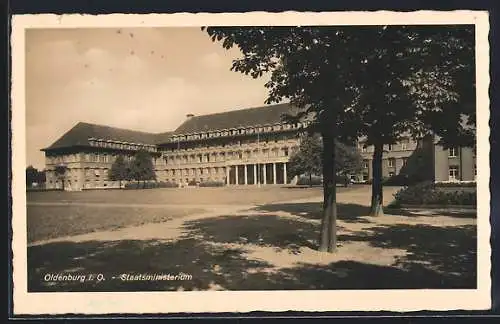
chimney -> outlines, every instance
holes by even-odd
[[[186,115],[187,120],[188,119],[192,119],[190,118],[194,117],[194,114],[190,114],[192,113]]]

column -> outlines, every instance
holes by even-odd
[[[267,164],[262,164],[263,172],[263,183],[264,185],[267,184],[267,174],[266,176],[267,170],[266,171],[267,167]]]
[[[286,163],[287,162],[283,163],[283,178],[284,184],[287,184],[287,170]]]
[[[253,172],[254,180],[254,184],[257,185],[257,165],[255,164],[253,164],[254,174]]]
[[[244,169],[244,184],[247,185],[248,183],[248,178],[247,180],[248,176],[248,170],[247,172],[248,165],[243,165]]]
[[[230,185],[230,176],[229,178],[230,173],[230,171],[229,173],[230,167],[228,166],[225,167],[226,175],[226,184],[229,185]]]
[[[238,169],[238,165],[235,165],[235,184],[237,185],[239,184]]]
[[[276,163],[271,164],[273,165],[273,184],[276,184],[277,183],[276,168]]]

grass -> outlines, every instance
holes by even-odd
[[[233,187],[215,188],[211,187],[197,188],[164,188],[140,190],[99,190],[76,192],[64,192],[60,191],[44,192],[27,192],[27,202],[45,202],[49,201],[66,202],[78,202],[134,204],[183,204],[187,205],[198,204],[204,205],[225,204],[230,205],[253,204],[263,204],[278,201],[299,199],[322,195],[322,187],[306,188],[280,187],[269,186],[259,188],[250,186],[248,187]],[[337,188],[338,192],[347,190],[351,190],[351,188]]]
[[[158,223],[167,221],[203,211],[202,209],[166,208],[148,208],[118,207],[106,208],[94,206],[27,206],[27,212],[28,242],[31,243],[38,241],[62,237],[89,233],[101,230],[114,230],[129,226],[135,226],[150,223]]]

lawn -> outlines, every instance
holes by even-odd
[[[89,233],[102,230],[113,230],[129,226],[135,226],[150,223],[158,223],[167,221],[203,211],[203,209],[195,208],[188,209],[182,208],[156,208],[130,207],[74,206],[39,206],[35,205],[27,207],[27,211],[28,243],[55,238]]]
[[[321,195],[321,188],[299,188],[273,187],[269,186],[261,188],[246,187],[216,188],[169,188],[138,190],[98,190],[75,192],[52,191],[27,193],[27,216],[28,238],[29,243],[43,240],[107,230],[111,230],[150,223],[159,223],[201,212],[210,206],[225,205],[257,205],[281,201],[313,197]],[[342,190],[350,190],[343,188],[338,188]]]
[[[252,187],[195,188],[166,188],[134,190],[98,190],[75,192],[64,192],[60,191],[42,192],[27,192],[27,202],[45,202],[49,201],[58,202],[80,202],[103,203],[138,204],[148,204],[215,205],[221,204],[230,205],[241,205],[264,204],[279,201],[300,199],[322,195],[322,187],[305,188],[299,187],[282,187],[269,186],[260,188]],[[353,188],[338,188],[338,192],[350,190]]]

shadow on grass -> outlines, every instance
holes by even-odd
[[[322,208],[323,204],[320,202],[308,202],[306,203],[296,203],[274,204],[270,204],[257,207],[254,209],[263,212],[285,212],[297,216],[309,219],[322,220]],[[363,218],[369,215],[369,207],[357,204],[345,203],[337,203],[337,218],[345,222],[364,223],[371,223],[369,219]]]
[[[199,242],[193,239],[183,239],[173,242],[164,242],[156,240],[91,241],[80,243],[61,242],[29,247],[28,252],[28,287],[30,292],[43,291],[165,291],[188,290],[208,290],[212,285],[221,283],[234,287],[245,286],[247,272],[267,266],[266,262],[248,260],[242,255],[243,251],[239,249],[229,249]],[[119,278],[121,274],[167,274],[176,275],[181,273],[191,275],[192,280],[123,281]],[[45,274],[102,274],[105,280],[99,282],[95,280],[82,283],[78,281],[61,281],[53,283],[44,281]]]
[[[375,247],[390,249],[402,249],[407,251],[406,256],[398,257],[394,265],[410,272],[417,273],[429,270],[446,275],[452,284],[458,286],[460,282],[467,283],[466,288],[472,288],[476,287],[477,241],[476,226],[472,225],[440,227],[420,224],[416,225],[397,224],[393,225],[375,226],[364,231],[351,234],[339,235],[338,240],[343,241],[364,241]]]
[[[422,209],[414,209],[391,207],[384,207],[384,214],[389,215],[393,215],[410,217],[435,216],[443,216],[457,218],[477,218],[477,211],[474,209],[461,209],[463,210],[457,209],[456,210],[443,208],[441,209],[436,208]]]
[[[204,241],[219,243],[229,243],[250,244],[260,246],[272,247],[279,251],[286,250],[291,253],[298,254],[301,247],[308,247],[312,249],[317,249],[317,240],[319,237],[320,229],[319,224],[282,217],[274,215],[258,214],[256,215],[230,216],[222,216],[186,222],[184,226],[187,231],[184,236],[191,237],[196,237]]]

